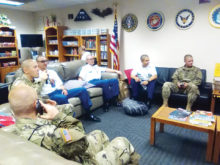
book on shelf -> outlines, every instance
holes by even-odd
[[[84,43],[85,47],[91,49],[96,49],[96,40],[92,39],[88,39],[90,40],[85,40]]]
[[[107,58],[107,52],[101,52],[101,60],[107,60],[108,56]]]
[[[193,115],[190,115],[189,122],[193,124],[204,126],[211,126],[214,121],[215,123],[215,119],[212,112],[203,111],[199,110],[196,111],[191,114]]]
[[[186,121],[188,116],[192,113],[186,110],[181,108],[177,108],[177,109],[170,113],[169,115],[169,119],[171,119],[181,121]]]

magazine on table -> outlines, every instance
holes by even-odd
[[[169,119],[171,119],[181,121],[186,121],[188,116],[192,113],[186,110],[181,108],[177,108],[177,109],[169,114]]]
[[[211,126],[214,121],[215,123],[215,119],[212,112],[198,110],[194,112],[192,113],[194,114],[190,115],[189,122],[193,124],[204,126]]]

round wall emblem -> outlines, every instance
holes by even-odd
[[[176,25],[181,29],[187,29],[193,24],[195,16],[194,17],[194,13],[190,10],[188,9],[184,9],[182,10],[177,13],[175,21],[176,21]]]
[[[220,28],[220,5],[215,6],[210,12],[209,15],[209,21],[212,26],[218,28]]]
[[[154,30],[155,31],[160,29],[163,25],[165,20],[164,19],[164,15],[160,12],[152,12],[147,18],[146,25],[147,23],[147,27],[151,30]]]
[[[133,14],[128,14],[124,16],[122,20],[122,25],[123,29],[127,31],[127,32],[131,32],[135,30],[138,24],[138,20],[136,16]]]

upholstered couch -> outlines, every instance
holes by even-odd
[[[206,82],[206,70],[202,69],[202,82],[200,86],[199,87],[200,95],[197,99],[193,106],[193,109],[204,109],[209,110],[211,100],[212,90],[212,84],[208,82]],[[162,87],[164,83],[168,81],[171,82],[172,80],[172,76],[176,69],[177,68],[156,67],[157,71],[158,77],[156,81],[154,96],[155,100],[160,101],[162,101]],[[187,95],[179,93],[172,93],[169,100],[169,105],[172,106],[176,107],[180,106],[184,107],[186,105],[187,99]]]
[[[0,128],[0,147],[1,145],[0,164],[3,165],[15,165],[13,164],[20,165],[38,164],[57,165],[68,165],[73,164],[71,165],[79,164],[72,161],[69,161],[59,156],[52,152],[51,152],[21,138],[6,132],[3,132]],[[48,68],[56,71],[60,77],[64,82],[77,78],[81,68],[86,62],[79,60],[77,61],[58,63],[48,64]],[[88,90],[91,100],[93,104],[91,110],[93,110],[103,105],[102,90],[101,88],[90,88]],[[83,110],[79,98],[72,98],[68,100],[74,107],[74,111],[77,115],[74,117],[78,117],[83,114]],[[9,103],[5,103],[0,105],[0,113],[2,112],[6,113],[11,114],[10,110]],[[111,73],[102,73],[102,79],[118,78],[117,74]],[[8,94],[7,87],[7,83],[4,87],[4,95],[7,96]],[[19,70],[15,73],[15,77],[21,75],[21,70]],[[5,126],[4,129],[8,129]]]
[[[51,69],[56,71],[64,83],[68,81],[68,80],[72,80],[77,79],[79,74],[82,67],[83,66],[86,64],[85,61],[79,60],[74,60],[76,61],[58,63],[54,63],[48,64],[48,69]],[[93,106],[92,104],[91,110],[93,110],[103,105],[102,89],[97,87],[95,87],[87,89],[88,90]],[[75,117],[79,117],[80,116],[84,113],[83,108],[82,108],[80,99],[77,97],[73,97],[75,98],[71,98],[68,100],[74,107]],[[106,73],[102,73],[102,79],[105,79],[118,78],[118,75],[115,73],[110,73],[104,72]],[[19,76],[21,76],[22,72],[20,68],[19,70],[15,72],[14,79]],[[8,103],[7,103],[0,106],[0,111],[1,113],[1,108],[6,107],[8,107]],[[4,95],[6,95],[5,92]],[[3,91],[6,92],[8,91]]]
[[[202,82],[200,86],[199,87],[200,95],[197,99],[193,106],[193,109],[204,109],[209,110],[210,106],[211,99],[212,93],[212,83],[206,82],[206,70],[202,69]],[[172,80],[172,76],[175,71],[177,68],[157,67],[156,66],[157,74],[157,78],[155,86],[154,97],[153,101],[157,103],[158,104],[162,104],[162,87],[165,82],[171,82]],[[187,100],[187,95],[179,93],[172,93],[169,100],[169,106],[174,107],[185,107]],[[131,77],[130,76],[132,69],[125,70],[125,72],[128,79],[128,83],[130,84]]]

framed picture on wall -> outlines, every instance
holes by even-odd
[[[149,14],[146,21],[147,27],[151,30],[155,31],[160,29],[163,25],[165,20],[164,17],[163,13],[159,12],[153,12]]]
[[[137,17],[133,14],[128,14],[124,16],[122,20],[122,27],[125,31],[130,32],[134,31],[137,27],[138,23],[138,21]]]
[[[216,28],[220,28],[220,5],[215,6],[210,12],[209,15],[209,21],[212,26]]]
[[[183,9],[177,13],[175,20],[176,24],[179,29],[183,29],[184,30],[190,28],[194,22],[195,16],[193,12],[189,9]]]

